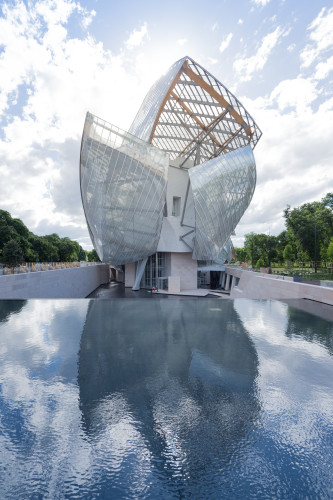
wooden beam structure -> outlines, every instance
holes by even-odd
[[[258,139],[255,123],[238,101],[230,95],[220,82],[189,58],[185,58],[175,72],[172,81],[163,98],[154,117],[153,125],[149,137],[149,142],[162,149],[172,153],[171,158],[183,156],[187,159],[193,156],[195,147],[203,148],[203,156],[207,159],[211,157],[213,150],[215,155],[226,153],[237,144],[226,147],[235,137],[239,137],[238,147],[244,145],[250,144],[254,147]],[[179,130],[172,130],[172,126],[177,126]],[[183,141],[188,137],[187,144]],[[208,153],[207,147],[211,150]]]
[[[186,75],[193,81],[203,89],[217,101],[220,105],[229,110],[229,112],[237,122],[237,123],[243,127],[245,131],[248,136],[252,135],[250,126],[246,123],[238,112],[233,108],[229,102],[204,80],[191,69],[187,63],[185,70]]]
[[[152,143],[152,142],[157,125],[162,112],[163,112],[164,107],[170,96],[170,94],[176,85],[182,74],[184,70],[184,63],[183,65],[177,73],[170,86],[163,100],[158,113],[155,120],[154,126],[153,126],[149,142]]]

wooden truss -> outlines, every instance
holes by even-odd
[[[150,138],[152,144],[169,153],[171,160],[179,157],[184,158],[183,165],[189,158],[196,164],[205,161],[222,154],[250,144],[253,149],[261,136],[261,131],[242,105],[229,90],[208,72],[189,58],[187,58],[173,80],[162,102],[154,124]]]

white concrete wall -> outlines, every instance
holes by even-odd
[[[197,261],[192,259],[192,252],[186,253],[171,253],[171,272],[170,276],[180,276],[180,290],[193,290],[197,289]]]
[[[136,264],[134,263],[130,263],[125,265],[125,287],[133,287],[134,285],[135,280]]]
[[[180,215],[181,215],[184,205],[186,191],[189,178],[188,171],[170,166],[169,165],[168,172],[168,178],[166,198],[167,198],[167,206],[168,216],[172,216],[173,198],[175,196],[181,198]]]
[[[189,178],[188,171],[171,166],[169,166],[168,175],[168,180],[166,197],[167,201],[167,210],[168,216],[163,218],[162,228],[157,250],[163,252],[188,252],[189,248],[180,238],[180,236],[186,234],[191,228],[180,225],[184,206]],[[189,189],[185,215],[183,223],[190,226],[195,226],[195,220],[192,189]],[[180,214],[177,216],[172,216],[173,196],[181,198]]]
[[[293,282],[292,278],[288,278],[282,279],[283,277],[230,268],[227,268],[227,274],[240,277],[239,285],[231,289],[230,298],[274,299],[296,299],[303,298],[313,300],[331,305],[333,305],[333,289],[331,288],[301,283]]]
[[[181,289],[180,288],[180,277],[178,276],[169,276],[168,279],[168,292],[171,293],[179,293]]]
[[[0,276],[0,299],[60,298],[84,298],[102,284],[109,282],[109,266],[102,264],[100,265],[88,266],[47,271],[33,272],[19,274]]]

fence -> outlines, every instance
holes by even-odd
[[[315,269],[320,270],[324,272],[333,272],[333,262],[323,261],[310,261],[304,262],[300,261],[296,261],[294,262],[276,263],[272,263],[271,268],[278,267],[284,267],[289,270],[290,269],[296,269],[313,270]]]
[[[101,264],[96,262],[88,262],[83,261],[79,262],[57,262],[35,263],[27,263],[14,267],[3,266],[3,268],[0,267],[0,276],[3,275],[18,274],[34,272],[47,271],[62,269],[80,267]]]

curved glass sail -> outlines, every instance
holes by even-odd
[[[138,137],[151,143],[169,154],[171,161],[179,157],[184,158],[184,164],[189,160],[193,160],[197,164],[233,150],[249,145],[254,148],[261,136],[261,131],[251,116],[237,98],[217,79],[201,66],[189,57],[184,57],[175,63],[151,88],[143,102],[130,128],[130,132]]]
[[[256,182],[255,160],[250,146],[247,146],[194,167],[189,170],[189,175],[193,193],[196,227],[193,252],[193,257],[199,260],[218,260],[223,253],[223,249],[233,231],[252,199]]]
[[[167,179],[168,157],[164,152],[102,120],[87,112],[81,146],[80,179],[82,201],[92,242],[99,256],[102,261],[117,266],[142,259],[156,252],[162,223]]]
[[[169,69],[151,88],[145,98],[129,130],[130,133],[146,141],[150,141],[152,129],[156,120],[159,116],[159,112],[164,103],[165,98],[169,93],[174,81],[176,81],[184,60],[183,58],[172,65]]]

